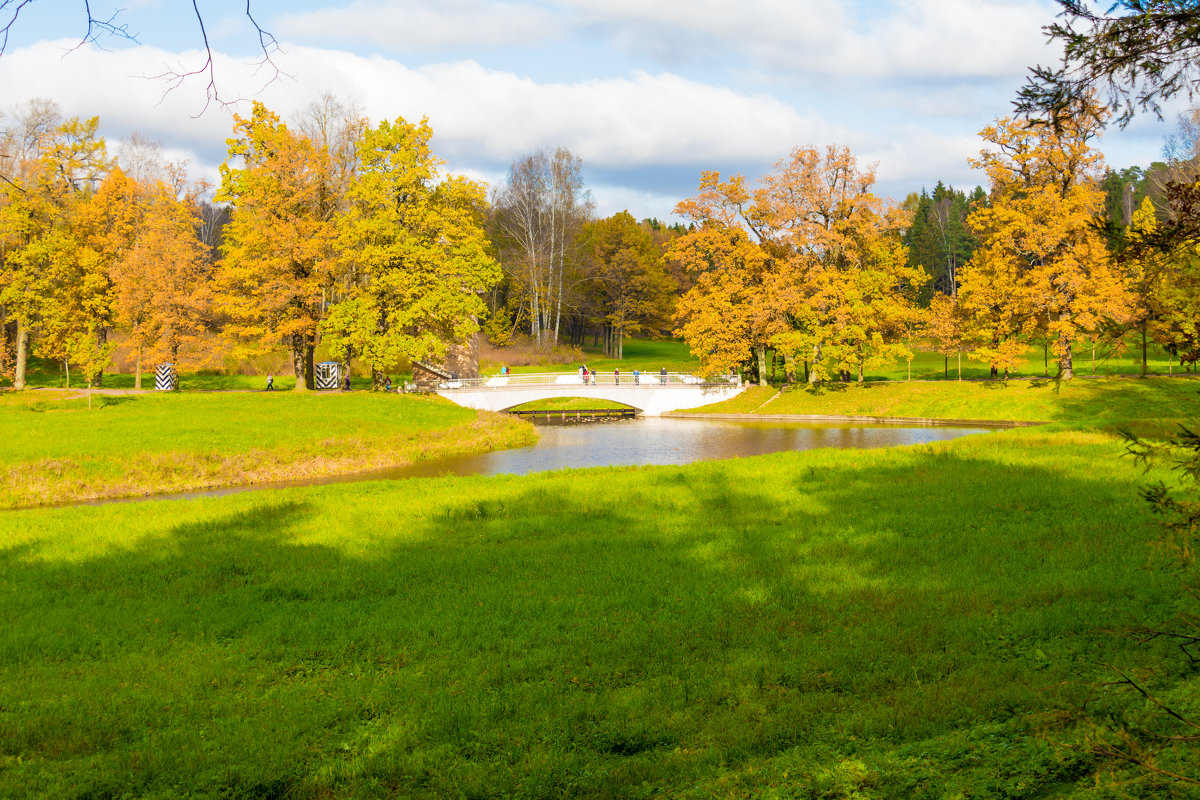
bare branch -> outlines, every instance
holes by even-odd
[[[0,0],[0,12],[9,12],[11,14],[0,29],[0,56],[4,53],[8,44],[10,33],[23,9],[34,1],[32,0],[20,0],[14,4],[14,0]]]
[[[204,63],[192,68],[181,65],[166,68],[162,73],[142,77],[165,82],[164,97],[182,85],[187,79],[199,76],[206,77],[204,106],[196,116],[200,116],[214,103],[224,107],[246,99],[241,97],[230,99],[221,93],[216,74],[216,63],[209,40],[203,15],[199,7],[199,0],[192,0],[193,13],[199,28],[205,55]],[[107,19],[94,16],[90,0],[83,0],[87,28],[85,34],[69,53],[89,44],[99,46],[103,37],[112,36],[137,44],[141,44],[137,34],[131,33],[127,23],[119,22],[124,9],[115,10]],[[256,65],[256,74],[266,70],[267,76],[262,88],[287,75],[275,63],[274,56],[282,51],[276,38],[259,24],[252,11],[252,0],[246,0],[245,13],[257,36],[261,57]],[[36,0],[0,0],[0,57],[4,54],[21,12]]]

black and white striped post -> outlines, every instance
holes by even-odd
[[[178,389],[178,377],[174,363],[162,363],[156,368],[155,377],[155,391],[173,391]]]
[[[337,390],[341,388],[341,363],[333,361],[328,361],[317,364],[315,368],[314,382],[316,390]]]

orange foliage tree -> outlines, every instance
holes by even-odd
[[[210,320],[211,289],[207,272],[207,249],[198,236],[199,208],[195,194],[178,192],[182,182],[182,170],[173,167],[165,178],[139,183],[130,179],[119,169],[112,171],[96,196],[106,222],[104,246],[110,252],[116,322],[129,331],[129,342],[136,355],[135,388],[141,388],[142,361],[179,363],[181,345],[197,341]]]
[[[239,353],[267,353],[283,341],[290,347],[297,390],[313,389],[313,358],[317,331],[326,309],[325,303],[336,274],[335,225],[322,192],[327,191],[325,160],[329,158],[328,146],[318,147],[308,138],[291,130],[260,102],[255,102],[249,120],[235,115],[235,137],[228,140],[229,158],[220,168],[222,181],[216,200],[234,203],[235,209],[227,228],[214,286],[217,306],[231,319],[225,331],[237,341]]]
[[[855,371],[861,382],[865,369],[907,352],[906,340],[917,321],[916,291],[926,278],[919,269],[907,267],[901,235],[908,221],[905,212],[873,194],[874,169],[860,169],[848,148],[831,146],[822,151],[811,147],[798,147],[751,193],[740,175],[723,182],[716,173],[705,173],[698,196],[678,205],[676,212],[712,225],[747,230],[746,243],[758,246],[757,270],[744,271],[735,283],[748,303],[740,315],[746,335],[743,347],[753,347],[758,353],[760,377],[765,371],[764,349],[770,345],[783,352],[790,365],[798,357],[810,364],[810,381]],[[680,303],[681,314],[689,320],[726,301],[698,286],[699,295]],[[691,233],[674,243],[673,250],[685,249]],[[709,346],[702,334],[692,349]],[[730,333],[719,331],[727,341]]]
[[[1130,297],[1123,275],[1110,258],[1100,235],[1090,221],[1103,210],[1102,157],[1088,145],[1100,130],[1095,115],[1085,115],[1054,128],[1001,119],[980,132],[987,146],[971,164],[987,171],[991,184],[990,203],[976,208],[968,221],[981,243],[971,261],[963,268],[960,298],[982,332],[983,338],[974,355],[1006,371],[1021,363],[1021,354],[1032,338],[1044,337],[1052,341],[1062,379],[1073,377],[1073,343],[1079,336],[1095,333],[1106,320],[1124,321],[1130,312]]]

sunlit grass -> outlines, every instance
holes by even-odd
[[[1100,629],[1169,612],[1172,578],[1148,569],[1155,533],[1135,489],[1143,478],[1108,434],[1031,429],[895,450],[805,452],[678,467],[573,471],[523,477],[429,479],[260,492],[211,500],[9,512],[0,521],[0,796],[511,797],[755,796],[840,797],[1046,796],[1088,769],[1088,758],[1052,745],[1067,729],[1038,733],[1042,709],[1076,704],[1088,689],[1073,682],[1093,665],[1127,662],[1132,645]]]
[[[1151,378],[1147,379],[1076,379],[1067,383],[1044,380],[1027,381],[890,383],[797,385],[778,391],[768,387],[753,387],[732,400],[700,408],[693,411],[735,413],[895,416],[958,419],[1075,422],[1103,425],[1152,422],[1161,427],[1200,416],[1200,382],[1186,378]]]
[[[156,394],[82,397],[70,392],[36,392],[0,394],[0,505],[26,505],[323,476],[403,465],[415,460],[530,443],[534,434],[526,424],[496,415],[481,415],[436,397],[358,393],[303,394],[277,393]]]

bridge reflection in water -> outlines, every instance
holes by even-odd
[[[658,416],[665,412],[698,407],[730,399],[746,389],[739,376],[704,378],[684,373],[644,373],[636,376],[631,373],[590,375],[587,381],[578,373],[519,374],[484,378],[444,381],[437,386],[438,394],[462,406],[481,410],[502,411],[528,403],[563,397],[578,397],[607,400],[631,407],[643,416]]]

